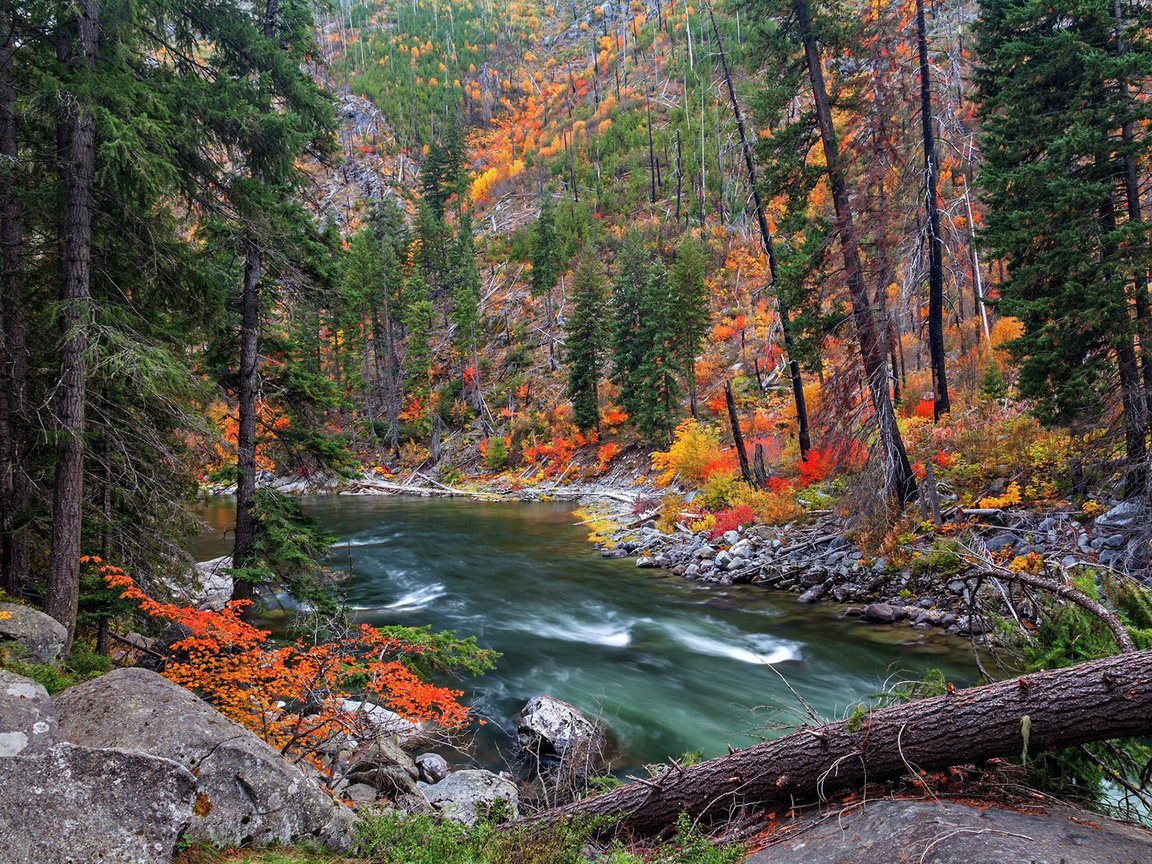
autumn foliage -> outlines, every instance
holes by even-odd
[[[122,598],[134,601],[149,618],[178,625],[188,635],[172,644],[161,674],[200,696],[226,716],[253,731],[287,756],[314,760],[319,747],[336,735],[355,731],[364,718],[345,709],[345,700],[369,698],[411,721],[433,723],[447,731],[458,730],[469,721],[469,710],[458,701],[463,692],[427,682],[419,673],[427,671],[480,671],[491,666],[492,656],[469,641],[446,640],[419,629],[399,628],[383,630],[363,624],[325,638],[302,638],[281,645],[241,617],[249,601],[233,601],[219,611],[193,609],[156,600],[143,591],[122,569],[86,555],[80,563],[96,569],[110,587],[122,590]]]

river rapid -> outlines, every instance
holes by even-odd
[[[794,596],[747,585],[700,585],[656,569],[637,569],[632,560],[607,560],[594,553],[570,504],[494,503],[418,498],[353,496],[308,496],[303,505],[337,540],[326,564],[347,576],[340,588],[357,619],[373,624],[425,625],[471,637],[502,654],[493,672],[461,683],[466,699],[489,722],[478,730],[475,759],[487,768],[501,765],[512,749],[508,721],[532,695],[549,694],[569,702],[606,725],[619,748],[618,771],[696,751],[708,757],[778,734],[806,718],[790,687],[825,720],[835,719],[894,679],[917,677],[936,667],[959,685],[975,681],[975,663],[962,642],[906,626],[880,627],[841,617],[835,604],[798,605]],[[210,498],[204,508],[205,530],[191,548],[200,560],[230,553],[234,498]]]

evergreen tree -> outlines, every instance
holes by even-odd
[[[680,393],[678,380],[685,370],[683,342],[685,332],[681,317],[682,311],[670,286],[668,273],[662,262],[658,260],[648,266],[641,301],[641,324],[636,336],[642,352],[635,374],[635,426],[648,441],[657,444],[667,443],[677,422]]]
[[[554,328],[555,320],[553,293],[563,267],[555,222],[555,205],[550,191],[546,190],[542,193],[539,214],[533,227],[531,241],[531,289],[534,296],[545,296],[546,330],[549,346],[550,367],[555,368],[555,347]]]
[[[476,353],[481,287],[480,277],[477,271],[471,218],[469,212],[461,214],[456,241],[453,245],[450,266],[452,274],[451,318],[454,326],[454,339],[460,358],[461,373],[468,366],[472,367],[472,391],[473,407],[479,411],[480,401],[478,360]]]
[[[430,343],[435,322],[435,310],[430,297],[430,289],[422,274],[414,268],[410,273],[405,286],[405,304],[403,310],[404,324],[407,337],[407,349],[403,365],[404,394],[422,400],[429,395],[429,376],[432,354]]]
[[[565,358],[569,368],[567,393],[574,410],[574,421],[580,430],[587,431],[599,428],[598,386],[602,368],[603,342],[608,321],[604,278],[595,247],[588,246],[581,253],[572,281],[572,312],[565,326],[566,333]]]
[[[680,354],[680,362],[687,380],[690,409],[694,417],[698,415],[696,395],[695,359],[701,348],[710,324],[709,295],[704,272],[704,257],[699,245],[692,237],[686,235],[677,250],[669,281],[670,302],[676,310],[680,334],[676,346]]]
[[[646,352],[641,335],[649,277],[647,261],[650,254],[640,233],[631,228],[625,235],[617,259],[617,271],[613,282],[612,301],[612,332],[613,380],[620,388],[622,406],[635,423],[640,411],[640,388],[638,374]]]
[[[1152,76],[1152,10],[1136,3],[1125,7],[1126,20],[1118,25],[1111,0],[1042,3],[1037,0],[983,0],[977,31],[977,48],[982,65],[977,76],[985,159],[980,178],[988,208],[984,239],[994,255],[1007,260],[1007,278],[1000,286],[1000,310],[1023,321],[1024,333],[1010,347],[1021,360],[1021,394],[1035,399],[1044,420],[1070,422],[1100,418],[1115,373],[1119,377],[1130,471],[1126,488],[1131,495],[1145,491],[1147,415],[1134,349],[1133,291],[1146,289],[1144,275],[1152,263],[1145,224],[1129,217],[1124,186],[1125,160],[1145,161],[1150,153],[1147,103],[1131,99],[1123,83]],[[1117,133],[1127,126],[1141,131],[1125,138]],[[1117,27],[1121,26],[1125,51],[1118,50]]]

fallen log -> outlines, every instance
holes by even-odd
[[[809,728],[686,768],[673,767],[653,780],[633,784],[527,818],[527,824],[551,823],[573,818],[607,817],[610,826],[603,832],[652,837],[670,829],[682,812],[701,823],[719,822],[748,809],[787,808],[875,782],[946,767],[1063,748],[1109,739],[1152,734],[1152,649],[1126,654],[871,711],[848,720]]]

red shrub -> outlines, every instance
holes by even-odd
[[[756,516],[755,512],[749,505],[743,504],[731,508],[719,511],[715,515],[714,527],[709,532],[709,538],[715,539],[728,531],[753,522]]]

